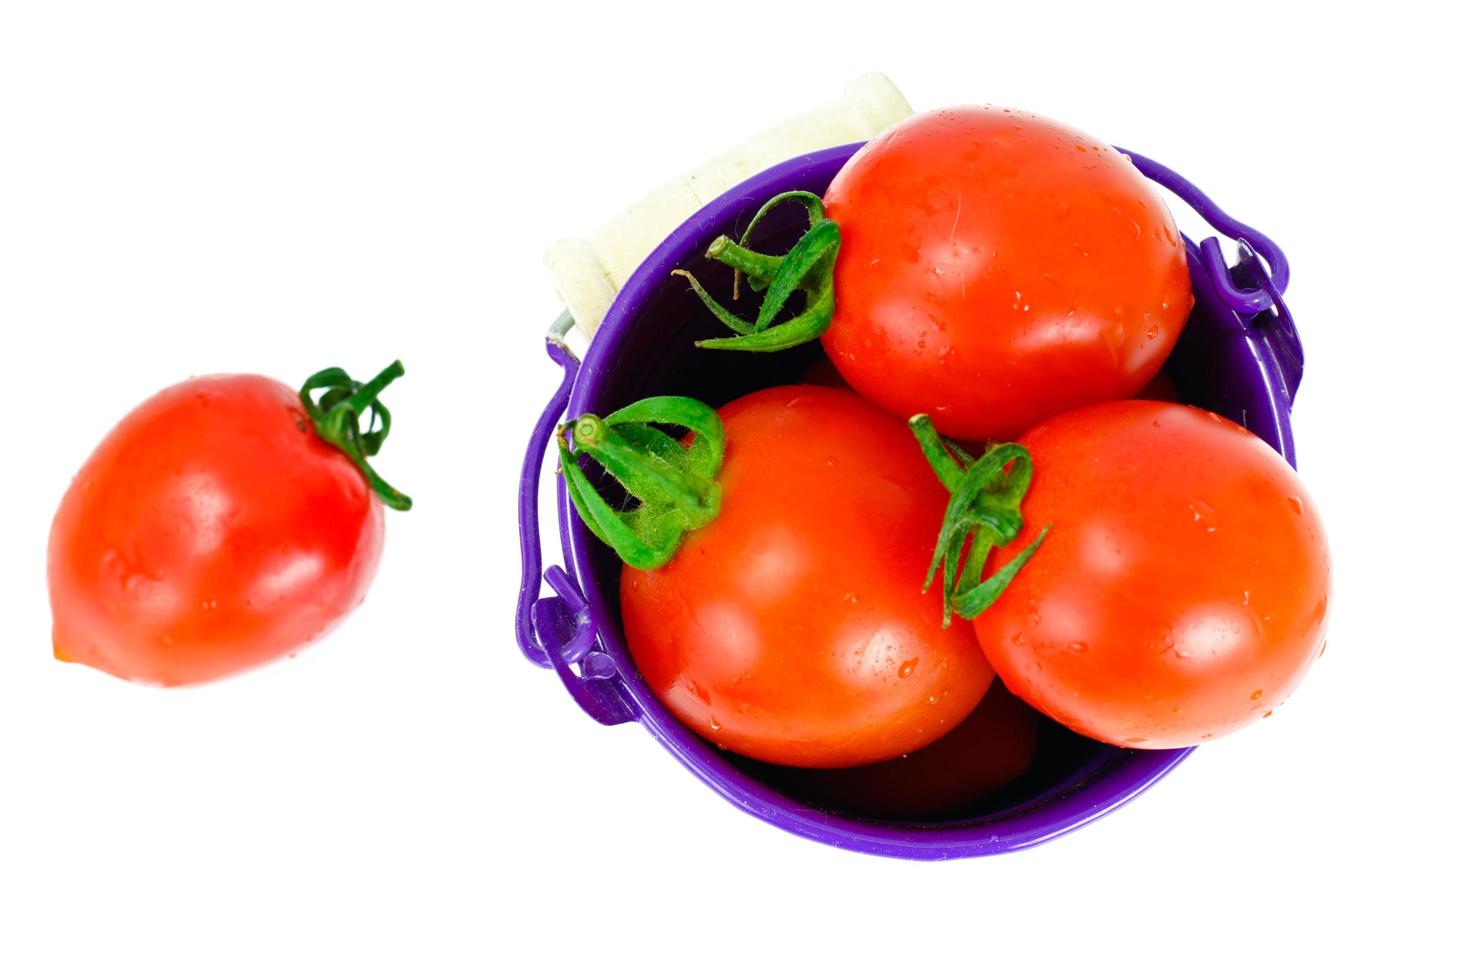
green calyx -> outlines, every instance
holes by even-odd
[[[1026,448],[1016,443],[993,444],[977,461],[957,445],[941,438],[927,415],[915,415],[908,423],[935,473],[951,495],[924,587],[926,592],[943,567],[944,625],[949,626],[952,614],[973,619],[993,603],[1040,546],[1051,526],[1046,526],[1022,552],[988,578],[980,578],[991,550],[1016,540],[1023,526],[1020,506],[1032,479],[1032,460]]]
[[[714,300],[694,276],[683,269],[672,273],[687,278],[702,303],[736,336],[699,341],[697,346],[713,349],[770,352],[784,350],[814,340],[827,330],[835,313],[834,268],[841,238],[837,223],[826,217],[821,197],[807,192],[797,191],[777,195],[759,209],[738,242],[723,234],[712,243],[705,255],[735,269],[735,295],[738,299],[741,277],[746,277],[754,290],[765,294],[754,322],[739,317]],[[788,200],[799,200],[807,207],[809,228],[785,256],[772,256],[746,247],[758,223],[777,205]],[[776,320],[793,294],[799,292],[805,296],[802,311],[778,324]]]
[[[385,388],[404,373],[402,362],[396,361],[367,383],[357,382],[342,368],[328,368],[309,377],[299,393],[305,411],[320,438],[344,452],[356,465],[385,505],[396,510],[407,511],[413,506],[411,499],[384,481],[367,461],[381,449],[391,429],[391,415],[377,398]],[[360,422],[365,414],[368,421],[365,431]]]
[[[712,522],[720,511],[721,487],[715,480],[724,458],[725,429],[714,409],[696,399],[674,396],[646,398],[604,417],[586,413],[559,429],[557,441],[562,471],[570,498],[585,525],[631,567],[647,570],[662,566],[673,557],[685,534]],[[630,509],[618,510],[603,499],[576,461],[584,454],[597,461],[640,504]],[[693,437],[688,446],[654,426],[671,425],[689,430]]]

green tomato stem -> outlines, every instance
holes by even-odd
[[[1018,443],[1002,443],[991,446],[977,461],[955,444],[942,439],[927,415],[915,415],[908,423],[934,473],[951,494],[924,587],[926,592],[942,569],[945,627],[950,625],[952,614],[972,619],[993,604],[1039,547],[1051,527],[1047,526],[1021,553],[986,579],[981,577],[991,550],[1014,541],[1024,526],[1020,506],[1031,482],[1033,465],[1028,451]]]
[[[380,450],[391,428],[391,414],[377,397],[392,383],[405,373],[402,362],[395,361],[365,384],[354,380],[343,368],[329,368],[310,376],[299,392],[300,399],[318,437],[345,453],[363,474],[369,485],[387,507],[407,512],[412,506],[411,499],[386,482],[367,461]],[[360,421],[365,414],[369,417],[365,432]]]
[[[585,525],[629,566],[645,570],[657,568],[671,560],[686,534],[710,523],[719,513],[722,491],[716,479],[725,452],[725,426],[711,407],[690,397],[664,396],[640,400],[603,418],[588,412],[559,429],[557,445],[570,500]],[[616,509],[602,497],[577,461],[583,454],[599,463],[639,504],[631,509]],[[694,436],[687,446],[654,426],[669,425],[685,428]]]
[[[837,224],[826,217],[821,198],[808,192],[789,192],[775,196],[758,210],[738,242],[722,235],[711,244],[705,255],[735,269],[734,296],[738,300],[742,275],[748,278],[751,288],[765,294],[755,321],[746,321],[716,301],[690,272],[674,269],[674,274],[688,279],[698,299],[734,336],[697,342],[698,346],[714,349],[768,352],[788,349],[820,337],[830,325],[835,314],[835,263],[842,239]],[[808,229],[785,256],[772,256],[750,249],[747,244],[756,226],[776,205],[789,200],[800,201],[807,210]],[[794,294],[805,297],[802,310],[782,323],[775,322]]]

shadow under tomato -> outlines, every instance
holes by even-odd
[[[952,732],[926,748],[893,760],[849,769],[804,769],[778,766],[730,756],[732,764],[793,798],[823,810],[868,819],[938,821],[959,821],[984,816],[1029,799],[1040,787],[1051,786],[1077,769],[1098,746],[1043,717],[996,682],[974,712]]]

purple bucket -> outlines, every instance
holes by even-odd
[[[682,224],[644,261],[622,288],[581,364],[559,341],[570,321],[562,318],[547,341],[548,355],[565,370],[565,378],[535,426],[521,475],[519,508],[523,569],[515,628],[522,651],[536,664],[553,669],[581,708],[604,725],[638,721],[695,775],[733,804],[764,821],[812,840],[865,853],[930,860],[987,855],[1036,845],[1076,829],[1132,800],[1182,761],[1192,750],[1130,751],[1090,741],[1045,721],[1031,773],[975,811],[940,821],[895,821],[826,810],[801,798],[800,772],[756,764],[717,748],[676,721],[644,683],[623,643],[618,598],[620,563],[576,518],[558,479],[558,522],[565,567],[542,567],[537,490],[549,441],[559,421],[588,411],[604,413],[650,394],[688,394],[718,405],[754,389],[792,381],[821,354],[820,344],[772,355],[696,350],[691,341],[716,334],[718,326],[672,269],[687,268],[708,281],[720,268],[702,256],[706,245],[721,233],[738,234],[759,206],[779,192],[799,189],[821,194],[860,144],[821,151],[783,163],[730,190]],[[1269,239],[1225,214],[1188,181],[1148,159],[1129,153],[1140,172],[1176,195],[1239,246],[1240,260],[1228,266],[1216,237],[1185,243],[1197,305],[1166,370],[1187,401],[1237,420],[1295,463],[1288,415],[1304,364],[1301,346],[1281,294],[1287,286],[1287,259]],[[799,228],[772,217],[756,245],[774,251],[791,244]],[[553,594],[540,596],[543,576]]]

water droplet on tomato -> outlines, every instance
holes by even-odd
[[[1209,533],[1213,533],[1217,528],[1217,515],[1214,509],[1201,501],[1191,500],[1188,505],[1194,521],[1202,525],[1202,529]]]
[[[838,461],[835,456],[828,456],[825,460],[825,464],[830,467],[836,466]]]
[[[1265,718],[1269,718],[1273,714],[1273,710],[1267,710],[1262,717]]]
[[[1299,497],[1292,496],[1287,499],[1288,504],[1296,514],[1301,515],[1304,511],[1303,501]]]
[[[711,731],[720,731],[722,726],[715,718],[711,717],[709,723]]]
[[[934,695],[930,695],[926,701],[931,705],[936,705],[938,702],[938,697]]]
[[[900,678],[906,678],[911,676],[919,660],[915,658],[902,663],[898,672]]]
[[[1084,642],[1079,641],[1071,644],[1069,649],[1074,653],[1078,654],[1085,653],[1088,649],[1088,645]]]
[[[1024,633],[1018,632],[1011,637],[1011,642],[1013,645],[1020,646],[1025,644],[1026,640]]]
[[[1257,689],[1250,695],[1250,699],[1253,701],[1259,700],[1263,694],[1263,690]]]

